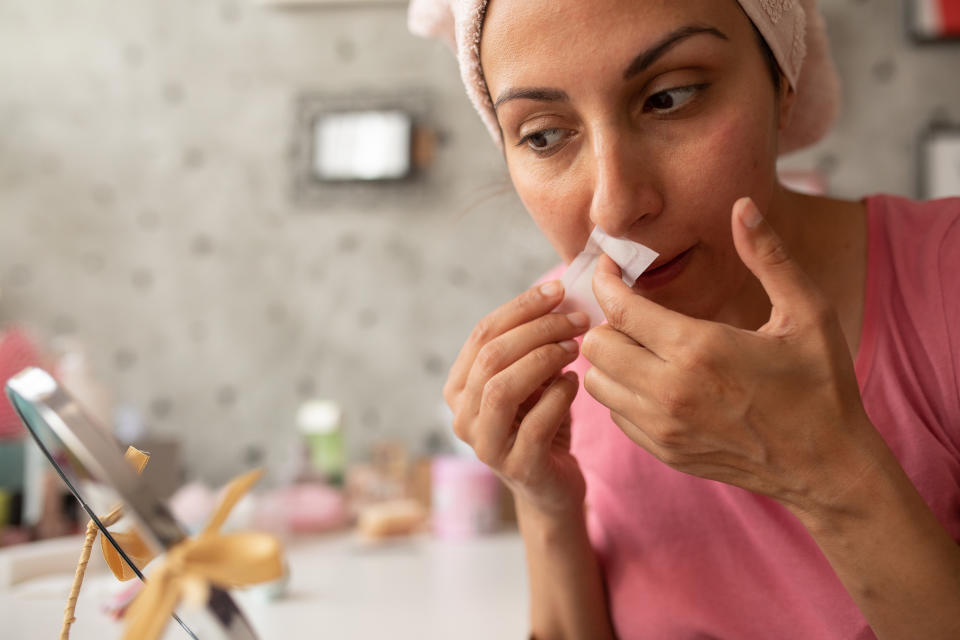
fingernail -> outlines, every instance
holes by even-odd
[[[570,353],[576,353],[579,347],[576,341],[572,340],[567,340],[559,343],[559,347],[560,346],[565,350]]]
[[[763,221],[763,217],[755,203],[749,198],[744,198],[739,201],[740,209],[739,213],[741,220],[746,227],[753,229]]]
[[[551,281],[540,286],[540,291],[542,295],[549,298],[557,295],[560,291],[561,287],[558,281]]]
[[[571,324],[578,328],[582,328],[588,326],[590,321],[588,314],[582,311],[578,311],[567,314],[567,318]]]
[[[562,375],[562,377],[567,379],[573,382],[577,382],[578,378],[576,373],[572,371],[565,371]]]

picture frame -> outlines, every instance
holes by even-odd
[[[904,0],[905,18],[910,36],[918,43],[934,43],[948,41],[960,42],[960,0]]]
[[[918,194],[921,199],[932,199],[956,196],[960,196],[960,124],[938,122],[930,125],[921,133],[918,144]]]
[[[442,188],[427,167],[432,159],[432,149],[424,150],[432,145],[434,132],[431,124],[434,120],[431,93],[423,88],[389,93],[359,92],[341,94],[312,92],[301,94],[296,103],[295,127],[290,153],[292,180],[292,203],[302,209],[334,209],[348,207],[352,210],[391,207],[400,202],[410,205],[424,201],[430,193]],[[402,117],[409,129],[410,163],[406,169],[379,179],[343,179],[337,174],[325,176],[318,160],[318,141],[323,139],[318,133],[324,122],[331,120],[342,122],[355,116],[363,118],[377,114]],[[388,131],[374,132],[374,138],[383,139]]]

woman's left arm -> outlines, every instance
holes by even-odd
[[[587,333],[581,350],[593,365],[583,381],[588,392],[610,409],[612,418],[628,437],[677,470],[741,487],[774,498],[795,514],[812,536],[879,639],[960,639],[960,547],[941,526],[865,414],[846,342],[834,311],[794,261],[751,201],[743,199],[734,206],[733,233],[738,253],[766,290],[773,306],[769,322],[754,332],[680,315],[632,293],[620,280],[617,266],[605,257],[598,265],[593,288],[609,322]]]
[[[880,640],[917,638],[944,640],[960,638],[960,548],[940,524],[886,445],[882,442],[860,453],[865,470],[859,477],[851,478],[844,491],[815,507],[805,509],[790,507],[811,534]]]

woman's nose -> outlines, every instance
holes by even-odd
[[[648,221],[660,213],[663,205],[662,195],[655,179],[655,173],[639,152],[626,139],[599,140],[593,156],[595,160],[595,171],[594,188],[590,214],[591,221],[610,235],[616,237],[626,236],[641,221]]]

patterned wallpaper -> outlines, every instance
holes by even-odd
[[[500,159],[462,92],[453,60],[442,46],[407,35],[403,6],[281,10],[246,1],[141,0],[135,3],[0,0],[0,326],[17,323],[45,339],[72,334],[86,346],[95,372],[119,402],[139,409],[152,435],[180,439],[189,476],[219,483],[259,455],[275,471],[290,458],[297,404],[310,396],[334,398],[344,405],[349,454],[361,458],[378,438],[402,439],[421,452],[444,430],[439,388],[463,338],[478,318],[519,291],[557,260],[514,197]],[[931,118],[960,120],[960,45],[915,46],[904,34],[901,5],[891,0],[824,0],[824,5],[845,86],[847,106],[837,130],[816,148],[785,159],[785,167],[823,170],[834,193],[853,197],[877,190],[913,195],[916,136]],[[297,201],[294,186],[297,109],[303,95],[411,91],[426,95],[441,140],[427,186],[418,196],[375,191],[308,204]]]

